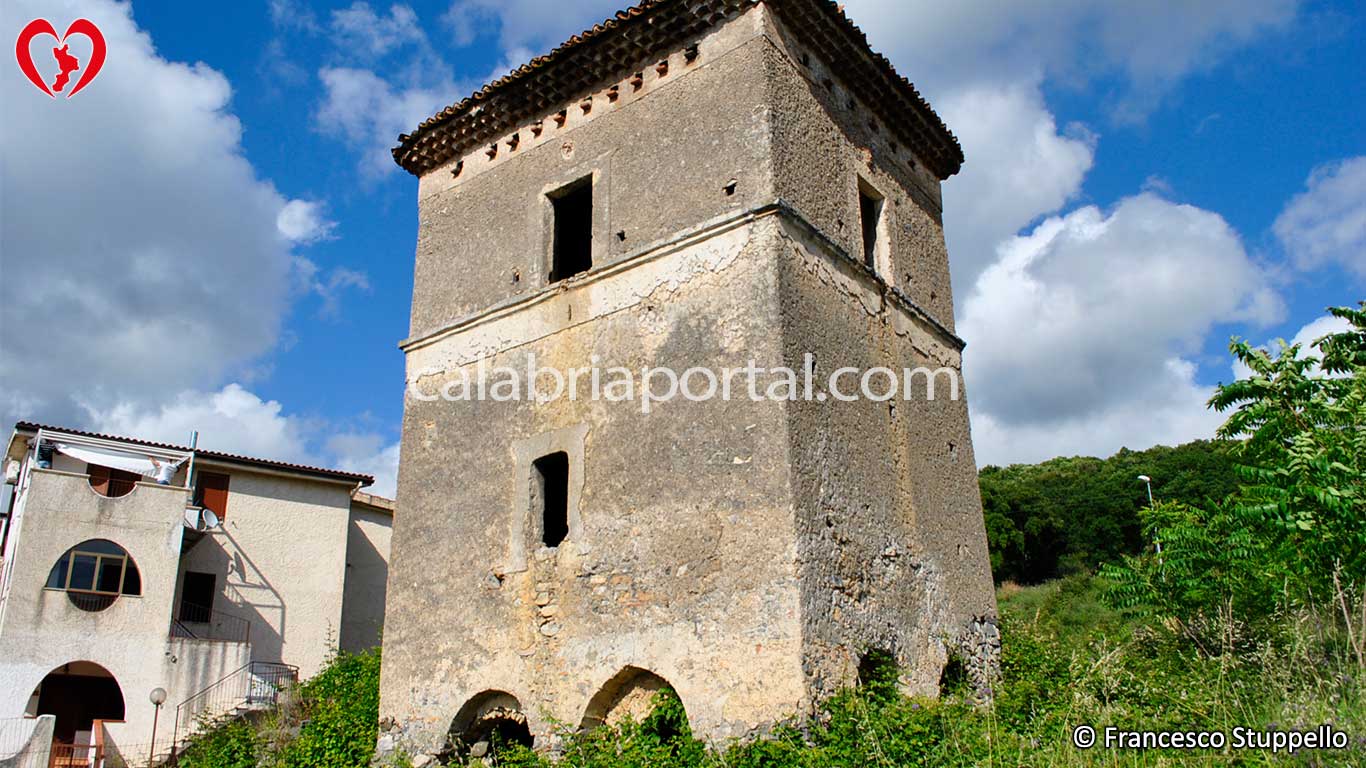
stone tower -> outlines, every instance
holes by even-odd
[[[896,657],[908,690],[932,693],[951,655],[980,677],[995,665],[995,605],[965,399],[947,392],[961,365],[942,223],[940,184],[960,168],[962,150],[940,119],[834,4],[820,0],[649,0],[572,39],[424,122],[393,151],[398,164],[419,178],[419,226],[410,337],[403,342],[408,378],[383,657],[380,749],[434,755],[451,735],[476,744],[494,730],[552,745],[552,722],[589,727],[638,709],[663,684],[677,690],[696,733],[716,741],[756,734],[777,720],[810,713],[823,698],[856,681],[861,661],[878,652]],[[727,369],[788,367],[815,380],[815,397],[752,399],[737,378],[730,399],[622,403],[579,395],[545,402],[471,397],[479,370],[524,369],[529,354],[540,368]],[[942,369],[929,401],[926,376],[912,377],[912,399],[825,399],[827,377],[843,368]]]

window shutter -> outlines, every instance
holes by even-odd
[[[99,494],[103,496],[109,496],[110,469],[101,465],[87,464],[87,473],[90,479],[89,481],[92,488]]]
[[[198,476],[197,486],[198,490],[197,496],[199,505],[213,512],[221,520],[226,519],[229,487],[229,476],[224,474],[209,472],[201,472]]]

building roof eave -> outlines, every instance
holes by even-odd
[[[15,426],[16,437],[20,432],[35,435],[41,430],[68,434],[157,449],[184,452],[193,452],[197,460],[205,460],[211,463],[253,467],[323,480],[344,482],[365,487],[373,484],[374,478],[370,475],[326,468],[201,449],[167,443],[163,443],[24,421],[18,421]]]

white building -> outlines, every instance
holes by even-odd
[[[383,617],[393,502],[359,491],[373,481],[370,476],[20,422],[8,445],[0,538],[0,720],[54,714],[54,765],[87,765],[99,754],[137,765],[169,752],[177,733],[182,739],[200,718],[271,703],[281,687],[316,673],[336,648],[355,651],[377,644]],[[175,464],[166,485],[153,480],[160,464]],[[155,690],[164,691],[164,705],[153,705]]]

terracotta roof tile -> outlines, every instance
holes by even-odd
[[[262,467],[317,477],[358,482],[362,486],[373,485],[374,476],[331,469],[194,448],[195,455],[215,461]],[[138,439],[23,421],[16,422],[16,430],[36,433],[40,429],[69,434],[183,452],[191,452],[191,447]]]
[[[559,104],[564,104],[640,63],[642,58],[696,37],[721,21],[758,4],[761,0],[644,0],[564,42],[545,55],[537,57],[422,122],[411,134],[402,134],[392,152],[397,164],[419,176]],[[941,180],[956,173],[964,160],[957,140],[913,85],[883,56],[870,48],[865,34],[844,14],[843,7],[830,0],[762,0],[787,22],[795,34],[814,47],[867,102],[889,113],[889,122]]]

